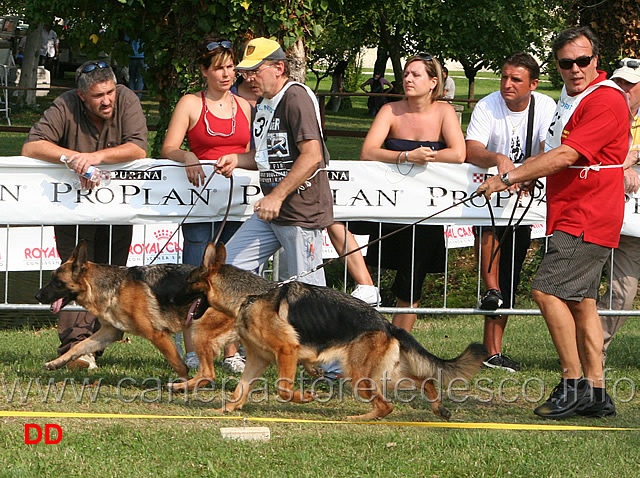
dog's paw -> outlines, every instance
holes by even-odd
[[[451,412],[441,404],[440,405],[435,413],[444,419],[449,420],[451,417]]]
[[[51,361],[44,364],[44,368],[47,370],[55,370],[59,368],[59,365],[56,364],[56,361]]]
[[[169,382],[171,383],[167,383],[167,389],[172,392],[182,393],[186,391],[187,389],[186,382]]]

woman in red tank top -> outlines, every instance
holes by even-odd
[[[205,89],[197,93],[184,95],[177,104],[171,118],[161,152],[162,157],[183,163],[188,180],[197,189],[204,185],[207,174],[215,174],[213,165],[203,167],[201,161],[209,164],[225,154],[245,152],[249,149],[251,108],[246,100],[231,93],[230,90],[235,81],[235,59],[232,42],[222,39],[207,37],[198,45],[200,70],[206,81]],[[206,246],[213,238],[213,222],[205,223],[185,223],[182,227],[184,241],[183,250],[183,263],[197,265],[201,263]],[[236,224],[227,222],[222,240],[226,242],[241,223]],[[225,357],[235,357],[237,349],[233,346],[225,349]],[[188,352],[191,346],[188,334],[185,334],[185,346]],[[189,150],[181,148],[186,136],[188,140]],[[191,353],[187,353],[187,366],[189,362]],[[219,199],[226,201],[226,197]]]

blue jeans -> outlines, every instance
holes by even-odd
[[[213,223],[209,222],[203,223],[185,223],[181,226],[184,240],[183,247],[183,256],[182,260],[183,264],[188,264],[198,266],[201,264],[208,243],[212,241],[222,223],[222,221]],[[239,221],[228,221],[219,240],[226,244],[243,223]]]

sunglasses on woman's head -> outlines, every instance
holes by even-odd
[[[96,68],[101,69],[109,68],[109,66],[106,62],[101,61],[97,62],[91,63],[85,66],[81,71],[83,73],[89,73],[95,70]]]
[[[221,47],[228,50],[232,49],[232,42],[225,40],[218,42],[212,42],[207,45],[206,48],[208,51],[212,51],[218,48],[219,47]]]
[[[561,69],[568,70],[572,68],[574,63],[579,67],[583,68],[589,65],[591,61],[596,55],[590,56],[581,56],[575,59],[561,59],[557,60],[557,64]]]
[[[427,53],[419,53],[417,56],[422,60],[427,61],[431,61],[433,60],[433,56],[431,54]]]

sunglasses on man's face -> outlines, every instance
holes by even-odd
[[[618,67],[628,67],[634,69],[636,69],[640,67],[640,61],[636,60],[628,59],[624,60],[620,60],[618,63]]]
[[[102,61],[97,62],[91,63],[85,66],[81,71],[83,73],[89,73],[93,71],[97,68],[98,69],[102,69],[109,68],[108,64]]]
[[[557,60],[557,64],[561,69],[568,70],[572,68],[574,64],[581,68],[587,67],[595,56],[596,55],[590,56],[582,56],[575,59],[561,59]]]
[[[225,40],[218,42],[213,42],[209,43],[206,47],[207,51],[212,51],[218,48],[219,47],[221,47],[228,50],[232,49],[232,42]]]

